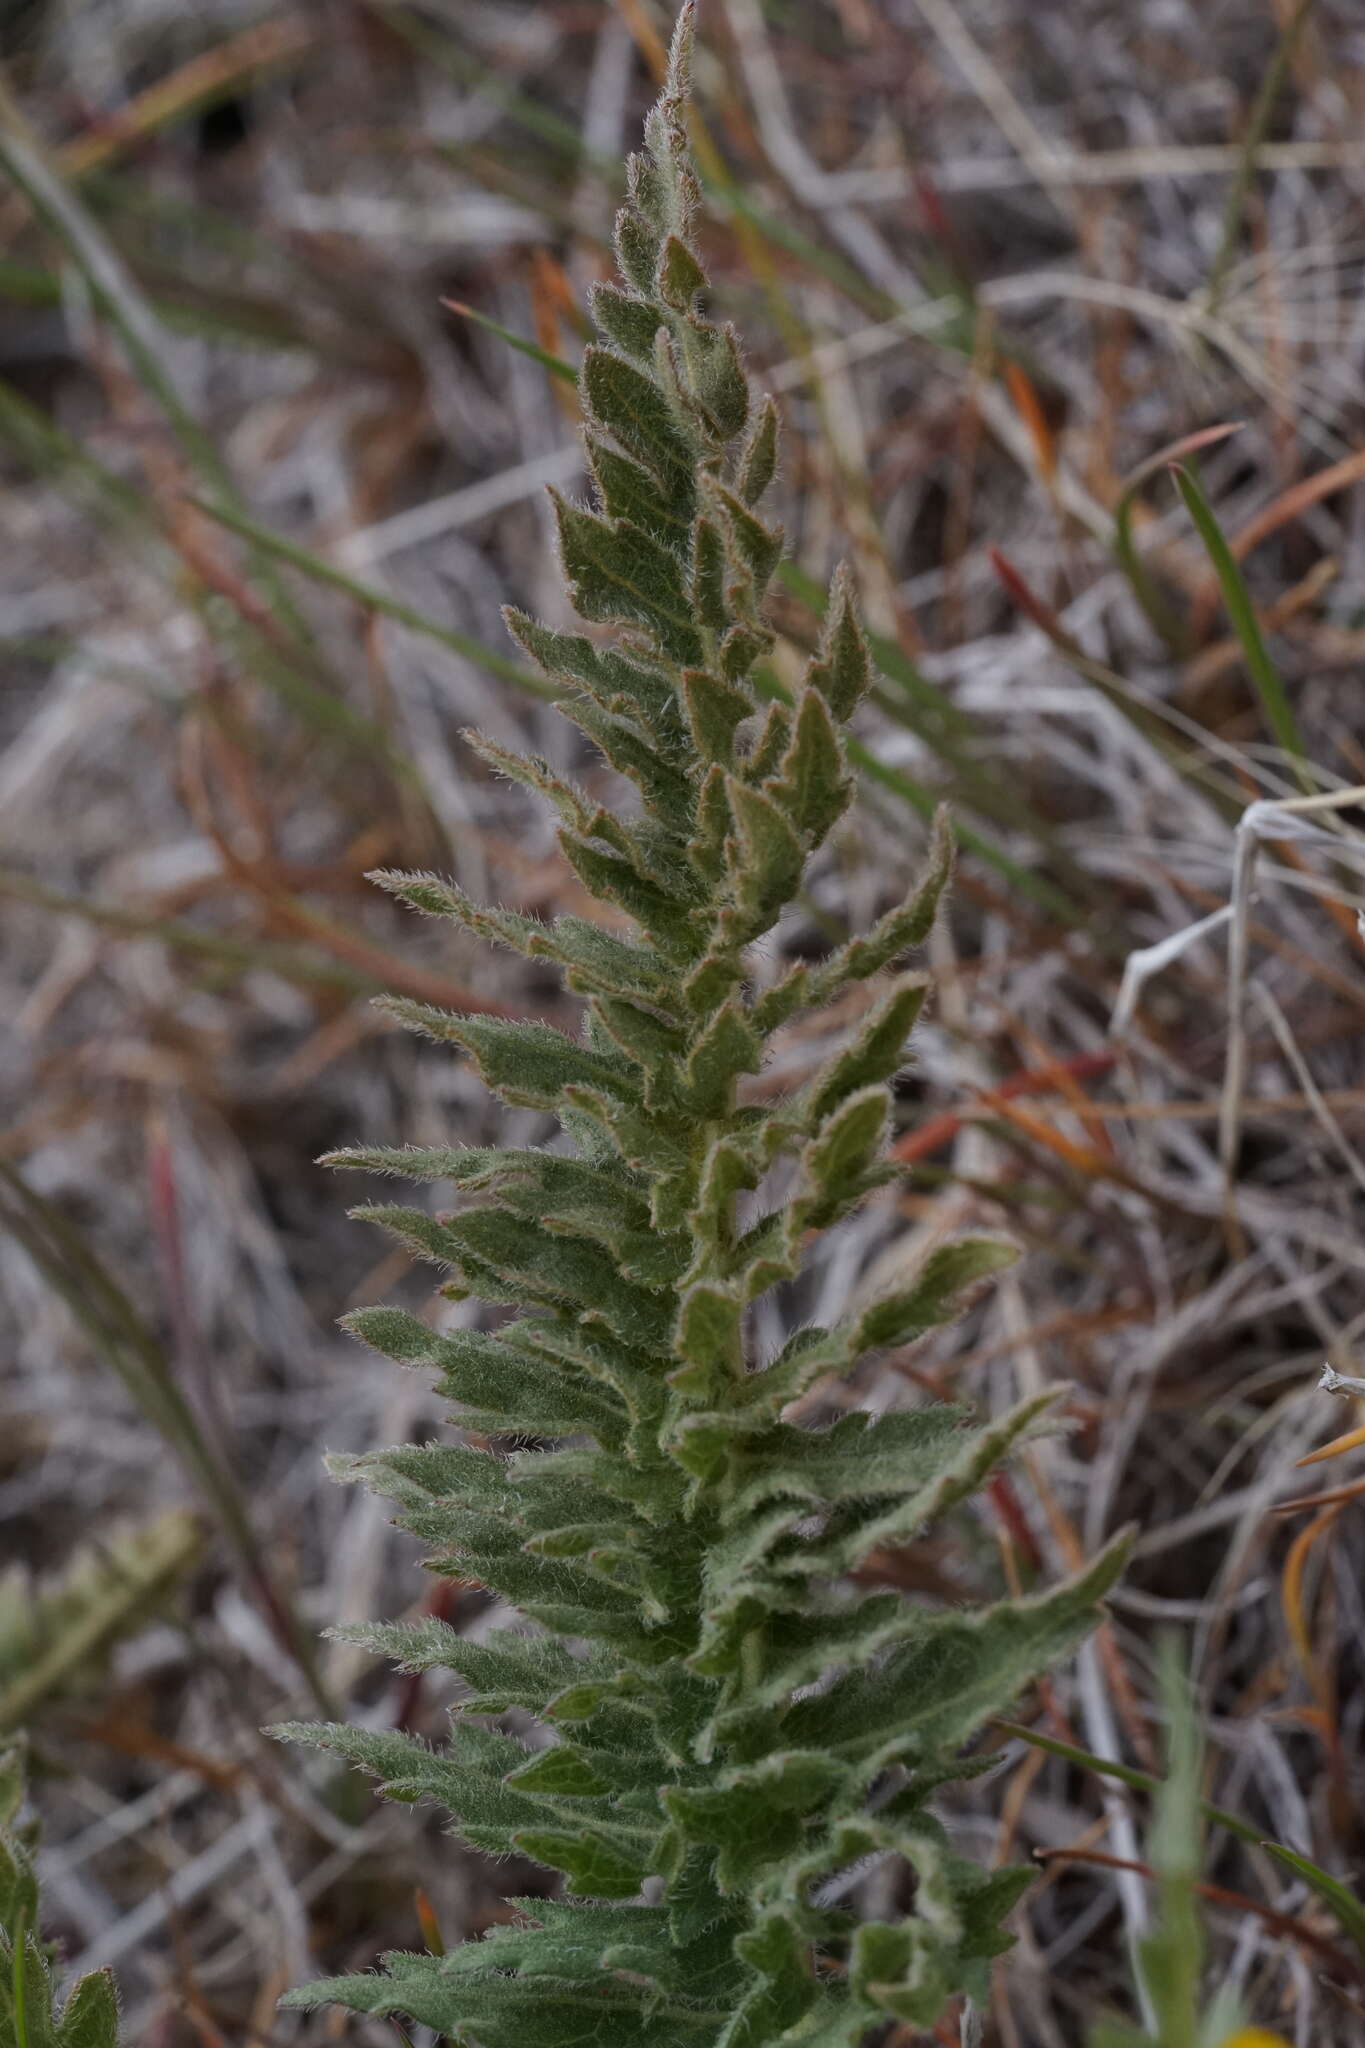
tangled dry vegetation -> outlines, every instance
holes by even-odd
[[[287,1984],[497,1921],[502,1879],[428,1830],[413,1896],[415,1819],[324,1769],[300,1772],[257,1731],[317,1705],[439,1736],[442,1693],[317,1636],[324,1623],[420,1609],[414,1550],[374,1499],[327,1486],[318,1454],[431,1435],[442,1419],[424,1383],[359,1353],[333,1327],[359,1301],[423,1302],[426,1281],[354,1223],[315,1155],[345,1142],[523,1141],[457,1060],[396,1033],[367,1003],[376,991],[570,1022],[562,997],[525,964],[414,926],[363,881],[374,866],[442,868],[475,894],[550,915],[577,905],[547,823],[464,747],[465,725],[584,772],[502,633],[499,606],[562,607],[541,485],[582,485],[570,362],[668,20],[650,0],[528,6],[481,0],[320,0],[300,9],[31,1],[12,21],[0,121],[5,694],[0,709],[5,1107],[0,1509],[21,1574],[0,1586],[0,1720],[32,1731],[52,1928],[74,1960],[117,1966],[134,2043],[324,2041],[332,2022],[274,2011]],[[1132,1998],[1127,1946],[1148,1921],[1144,1802],[1092,1761],[1159,1769],[1158,1642],[1179,1634],[1204,1708],[1211,1799],[1349,1882],[1361,1855],[1365,1509],[1351,1461],[1295,1470],[1354,1419],[1317,1379],[1357,1373],[1365,1303],[1361,738],[1365,23],[1354,5],[1025,6],[1021,0],[708,0],[697,73],[710,271],[785,413],[784,505],[796,563],[778,607],[780,671],[797,672],[831,561],[852,552],[883,670],[860,726],[864,797],[776,945],[792,958],[874,918],[919,864],[933,803],[950,799],[963,845],[951,917],[934,939],[939,992],[900,1092],[902,1189],[834,1234],[796,1317],[885,1283],[927,1242],[963,1226],[1010,1229],[1030,1253],[972,1316],[857,1387],[869,1406],[953,1390],[996,1412],[1056,1377],[1074,1383],[1072,1435],[1031,1449],[978,1515],[884,1562],[895,1583],[948,1600],[1053,1579],[1127,1521],[1141,1533],[1106,1632],[1022,1713],[1063,1755],[999,1730],[1000,1768],[959,1800],[956,1823],[983,1860],[1042,1859],[986,2029],[1005,2048],[1059,2048]],[[1296,2044],[1365,2042],[1365,1969],[1303,1876],[1215,1826],[1206,1849],[1212,1971]],[[830,1050],[796,1026],[766,1079],[786,1088]],[[499,1615],[471,1588],[445,1617],[482,1634]]]

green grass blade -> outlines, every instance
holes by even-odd
[[[287,539],[241,513],[195,497],[197,509],[254,546],[323,585],[343,593],[362,606],[431,639],[530,694],[552,701],[556,693],[544,679],[470,635],[442,626],[418,609],[351,575],[311,550]]]
[[[462,301],[443,297],[442,305],[469,322],[493,334],[509,347],[537,362],[553,376],[572,385],[577,385],[577,372],[573,365],[536,344]]]
[[[1180,462],[1170,465],[1180,495],[1194,523],[1217,576],[1227,613],[1242,647],[1244,658],[1273,736],[1291,762],[1298,783],[1308,795],[1316,792],[1316,785],[1306,765],[1305,748],[1282,680],[1267,650],[1246,584],[1216,517],[1194,472]]]
[[[299,947],[273,940],[240,940],[187,923],[67,894],[13,869],[0,867],[0,897],[25,901],[57,915],[73,916],[99,927],[132,937],[153,938],[172,950],[203,959],[235,977],[252,971],[268,971],[297,986],[329,989],[360,998],[387,992],[393,979],[340,960],[321,959]]]
[[[76,438],[57,425],[44,411],[21,394],[9,381],[0,377],[0,441],[9,446],[36,475],[74,484],[81,500],[126,541],[131,531],[143,536],[156,536],[156,521],[144,498],[133,486],[100,463]]]
[[[1329,1909],[1361,1955],[1365,1958],[1365,1904],[1339,1880],[1323,1870],[1304,1855],[1280,1845],[1267,1842],[1262,1845],[1274,1859],[1297,1874]]]
[[[1066,894],[1040,874],[1017,861],[991,838],[955,817],[953,828],[959,844],[979,857],[1030,902],[1074,929],[1083,922],[1082,913]],[[922,817],[931,820],[944,800],[941,792],[933,792],[900,769],[883,762],[872,749],[852,735],[845,741],[849,757],[872,779],[899,796]]]
[[[998,1718],[991,1723],[998,1731],[1081,1769],[1111,1778],[1153,1796],[1161,1790],[1162,1780],[1140,1769],[1109,1759],[1010,1720]],[[1200,1807],[1206,1821],[1233,1834],[1251,1846],[1264,1846],[1262,1832],[1229,1811],[1201,1799]]]
[[[1140,492],[1151,479],[1176,461],[1218,443],[1241,430],[1242,422],[1228,422],[1202,429],[1167,444],[1139,466],[1126,479],[1115,511],[1114,544],[1116,557],[1151,625],[1176,653],[1183,652],[1187,634],[1155,584],[1138,549],[1133,529],[1133,514]]]

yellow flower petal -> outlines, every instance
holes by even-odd
[[[1221,2048],[1291,2048],[1282,2036],[1258,2027],[1240,2029],[1221,2044]]]

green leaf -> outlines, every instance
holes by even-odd
[[[856,1473],[842,1462],[842,1446],[831,1447],[832,1454],[819,1461],[809,1480],[823,1499],[859,1503],[856,1514],[836,1534],[813,1540],[798,1559],[783,1560],[785,1571],[800,1570],[801,1576],[834,1578],[855,1569],[874,1552],[909,1541],[976,1490],[1017,1444],[1038,1435],[1062,1389],[1051,1388],[1020,1403],[994,1423],[945,1440],[924,1443],[926,1414],[886,1416],[864,1434]]]
[[[679,565],[669,550],[642,529],[626,521],[608,523],[553,494],[563,566],[575,607],[585,619],[638,625],[650,632],[662,652],[683,666],[701,664],[705,645],[695,625]]]
[[[614,436],[624,450],[650,470],[668,495],[670,506],[690,521],[692,508],[694,456],[661,391],[647,372],[610,350],[592,345],[584,352],[579,383],[595,421]]]
[[[676,234],[670,234],[665,241],[659,262],[656,282],[659,295],[670,307],[681,313],[689,312],[695,297],[706,285],[706,276],[696,256]]]
[[[723,486],[712,485],[712,497],[723,513],[726,527],[735,551],[752,578],[756,597],[762,597],[781,557],[784,541],[782,529],[769,527],[753,513],[743,501]]]
[[[849,1044],[839,1051],[815,1076],[806,1095],[806,1112],[812,1129],[816,1127],[847,1098],[871,1085],[889,1082],[904,1064],[906,1042],[928,995],[929,983],[923,975],[903,976],[887,995],[869,1010]]]
[[[717,1254],[730,1235],[735,1196],[757,1186],[762,1167],[750,1151],[727,1134],[715,1140],[708,1151],[700,1182],[696,1203],[688,1218],[697,1255],[705,1261]]]
[[[658,480],[644,466],[618,451],[595,434],[587,443],[589,466],[598,490],[600,512],[611,522],[625,522],[663,542],[680,561],[685,561],[692,532],[692,504],[690,496],[682,492],[666,496]]]
[[[795,1009],[831,999],[849,982],[865,980],[893,964],[903,953],[924,943],[931,930],[952,869],[954,842],[945,812],[936,813],[931,847],[929,871],[906,900],[879,920],[866,936],[849,941],[804,978],[789,1003],[776,990],[764,1021],[770,1016],[774,1027]]]
[[[959,1747],[994,1712],[1034,1678],[1076,1647],[1095,1625],[1097,1603],[1118,1578],[1132,1540],[1127,1533],[1111,1542],[1089,1567],[1045,1594],[964,1613],[924,1614],[875,1599],[865,1601],[849,1626],[845,1651],[856,1641],[859,1661],[886,1653],[875,1670],[853,1670],[817,1699],[797,1702],[785,1722],[790,1741],[861,1755],[893,1736],[920,1755],[936,1755]],[[814,1659],[810,1649],[778,1642],[762,1695],[773,1698],[806,1679]]]
[[[874,1551],[909,1540],[973,1492],[1020,1442],[1037,1433],[1058,1392],[1050,1389],[983,1428],[966,1428],[964,1410],[945,1405],[870,1420],[858,1411],[819,1433],[790,1428],[769,1429],[753,1438],[727,1508],[727,1534],[710,1548],[706,1568],[708,1642],[729,1642],[733,1618],[756,1597],[771,1610],[801,1602],[801,1581],[836,1580],[853,1571]]]
[[[592,287],[590,297],[592,316],[598,328],[617,347],[636,360],[651,364],[662,315],[654,300],[626,292],[611,284],[599,283]]]
[[[559,1322],[524,1319],[515,1326],[518,1349],[536,1359],[547,1361],[605,1389],[628,1413],[634,1425],[646,1429],[657,1423],[664,1404],[664,1391],[649,1359],[613,1341],[604,1331]],[[669,1491],[656,1479],[653,1493],[662,1514],[670,1512]]]
[[[376,2016],[404,2014],[459,2044],[479,2043],[479,2048],[707,2048],[707,2028],[714,2029],[723,2014],[680,1997],[663,2003],[645,1987],[609,1978],[606,1982],[556,1990],[535,1978],[489,1970],[475,1977],[444,1969],[445,1958],[388,1955],[385,1974],[327,1979],[288,1996],[289,2006],[335,2003],[357,2012]]]
[[[742,1074],[757,1074],[762,1063],[763,1045],[741,1006],[730,1001],[716,1011],[688,1053],[682,1074],[679,1092],[686,1114],[701,1121],[715,1122],[733,1113],[734,1082]]]
[[[603,1089],[628,1101],[638,1098],[639,1084],[627,1064],[575,1044],[561,1033],[544,1024],[455,1015],[410,1000],[392,998],[382,1005],[398,1022],[437,1040],[455,1044],[470,1052],[487,1087],[505,1100],[526,1108],[553,1109],[567,1088],[575,1085]]]
[[[584,1752],[569,1745],[561,1744],[544,1750],[509,1775],[507,1782],[519,1790],[571,1796],[598,1796],[610,1788]]]
[[[809,1192],[803,1203],[802,1224],[823,1225],[842,1213],[848,1203],[863,1193],[885,1153],[891,1104],[885,1087],[874,1084],[851,1093],[825,1117],[802,1153],[803,1177]]]
[[[702,1788],[672,1787],[662,1793],[665,1809],[687,1837],[718,1848],[716,1880],[723,1895],[749,1886],[768,1863],[785,1858],[801,1844],[811,1819],[844,1781],[845,1772],[832,1758],[818,1752],[786,1749],[750,1767],[722,1772],[714,1786]]]
[[[909,1411],[894,1411],[877,1418],[857,1410],[820,1431],[782,1425],[765,1433],[747,1452],[744,1478],[731,1506],[731,1515],[745,1512],[779,1497],[813,1504],[877,1499],[890,1489],[913,1501],[967,1439],[963,1427],[967,1412],[945,1402]]]
[[[563,778],[556,775],[542,758],[518,753],[500,746],[484,735],[467,730],[463,736],[473,751],[498,773],[546,798],[552,805],[565,827],[572,830],[592,831],[596,814],[581,792]]]
[[[1031,1871],[1006,1870],[988,1874],[949,1852],[934,1831],[918,1827],[903,1837],[899,1846],[916,1877],[916,1916],[894,1925],[873,1922],[856,1930],[849,1988],[855,2003],[869,2014],[888,2013],[913,2025],[930,2025],[957,1984],[979,1999],[987,1993],[983,1964],[1010,1946],[1010,1938],[999,1924],[1032,1880]]]
[[[687,318],[682,327],[682,352],[688,366],[690,388],[684,393],[690,412],[701,417],[710,432],[713,446],[723,446],[746,429],[750,410],[750,395],[738,342],[731,327],[717,329],[694,313]]]
[[[434,1499],[484,1506],[497,1513],[508,1506],[512,1477],[510,1464],[492,1452],[438,1442],[421,1445],[407,1444],[376,1452],[361,1454],[331,1454],[328,1461],[330,1473],[341,1483],[361,1482],[410,1508],[425,1506]]]
[[[833,717],[842,724],[849,719],[869,687],[871,676],[870,655],[856,616],[851,572],[844,566],[836,573],[819,654],[807,671],[806,684],[824,694]]]
[[[785,2030],[809,2011],[816,1997],[807,1945],[792,1917],[779,1911],[765,1914],[749,1932],[736,1937],[736,1953],[759,1974],[759,1982],[750,1990],[717,2040],[717,2048],[765,2048],[782,2030],[780,2038],[789,2038]]]
[[[412,1737],[393,1732],[331,1724],[283,1723],[271,1730],[277,1739],[323,1749],[346,1759],[380,1780],[385,1796],[405,1804],[432,1797],[455,1816],[461,1835],[474,1846],[505,1854],[518,1828],[533,1820],[538,1808],[534,1798],[511,1791],[502,1782],[502,1773],[523,1754],[515,1742],[460,1724],[461,1751],[438,1752]]]
[[[682,1027],[661,1018],[651,1005],[613,998],[594,1005],[594,1021],[601,1025],[607,1038],[614,1042],[641,1071],[646,1107],[671,1103],[677,1094],[671,1079],[671,1066],[684,1054],[686,1041]]]
[[[403,1670],[414,1673],[443,1668],[457,1674],[469,1689],[465,1704],[472,1713],[501,1714],[514,1706],[539,1715],[548,1700],[567,1685],[598,1675],[606,1678],[614,1667],[609,1661],[574,1655],[555,1639],[500,1631],[483,1642],[474,1642],[438,1618],[426,1617],[413,1622],[351,1624],[328,1631],[330,1637],[357,1645],[393,1661]]]
[[[687,669],[683,674],[684,705],[690,733],[698,754],[703,761],[729,767],[733,765],[736,730],[754,712],[755,706],[748,693],[734,684],[698,669]]]
[[[653,947],[676,957],[690,958],[695,944],[694,928],[687,909],[643,873],[637,861],[567,830],[561,834],[561,848],[574,871],[595,897],[620,909],[640,926]]]
[[[464,1192],[497,1191],[503,1205],[537,1217],[599,1225],[614,1236],[643,1224],[648,1215],[644,1189],[636,1189],[628,1175],[572,1157],[528,1148],[413,1147],[360,1147],[325,1155],[320,1163],[335,1167],[394,1175],[418,1181],[445,1180]]]
[[[508,1305],[569,1306],[602,1322],[628,1342],[662,1342],[671,1323],[672,1305],[648,1290],[623,1281],[612,1255],[590,1239],[562,1232],[550,1233],[535,1222],[498,1206],[476,1207],[441,1222],[419,1210],[377,1204],[352,1211],[358,1219],[379,1223],[417,1253],[456,1272],[467,1292]]]
[[[677,731],[676,693],[668,678],[610,648],[597,646],[581,635],[555,631],[510,606],[502,613],[510,633],[551,680],[563,684],[566,694],[583,688],[607,711],[632,706],[657,732]]]
[[[866,1309],[858,1321],[856,1342],[859,1350],[903,1345],[960,1312],[969,1291],[984,1279],[1016,1262],[1018,1249],[1002,1239],[962,1239],[936,1248],[929,1254],[910,1285],[880,1298]]]
[[[721,669],[725,677],[732,682],[740,682],[759,658],[771,650],[775,636],[757,620],[742,620],[733,625],[725,632],[721,645]]]
[[[401,1363],[438,1370],[447,1395],[490,1423],[494,1431],[511,1429],[551,1436],[571,1435],[584,1430],[607,1440],[619,1440],[628,1419],[624,1409],[602,1386],[585,1383],[586,1376],[565,1369],[561,1362],[551,1364],[538,1346],[524,1349],[516,1340],[522,1326],[516,1323],[505,1337],[465,1329],[439,1335],[407,1311],[388,1306],[352,1311],[342,1325],[377,1350]]]
[[[778,773],[781,761],[789,745],[793,726],[792,714],[786,703],[774,700],[769,706],[762,726],[756,738],[747,765],[747,779],[752,783],[761,783]]]
[[[852,797],[852,783],[845,770],[844,754],[824,696],[816,689],[806,689],[800,700],[790,745],[780,764],[780,780],[768,786],[769,792],[788,812],[796,828],[813,845],[819,844],[846,809]]]
[[[619,1844],[587,1828],[573,1832],[540,1828],[523,1829],[512,1841],[518,1852],[565,1873],[568,1879],[567,1890],[571,1896],[597,1898],[631,1898],[638,1893],[649,1868],[647,1858],[629,1854]]]
[[[712,634],[725,634],[729,625],[729,599],[727,589],[727,559],[724,540],[719,526],[713,519],[702,517],[696,520],[693,530],[692,549],[693,556],[690,595],[695,621],[703,630]]]
[[[366,877],[408,907],[424,915],[449,918],[481,937],[503,944],[520,953],[529,955],[532,936],[547,930],[539,921],[504,909],[476,904],[453,882],[433,874],[373,870]]]
[[[118,2001],[112,1972],[106,1969],[90,1973],[78,1979],[68,1995],[56,2028],[56,2048],[118,2048]]]
[[[944,2004],[952,1980],[944,1967],[943,1944],[919,1917],[892,1925],[872,1923],[859,1927],[854,1935],[851,1991],[860,2005],[917,2026],[930,2026]]]
[[[776,473],[779,439],[779,421],[776,407],[771,397],[765,397],[758,410],[741,458],[738,477],[739,494],[746,506],[753,507],[764,496]]]
[[[683,1367],[669,1376],[671,1384],[687,1394],[713,1400],[727,1384],[732,1384],[739,1374],[742,1303],[731,1291],[713,1284],[703,1283],[691,1287],[681,1299],[673,1348],[677,1356],[684,1361]]]
[[[446,1959],[448,1971],[474,1974],[516,1968],[523,1976],[539,1980],[547,1995],[553,1982],[579,1985],[599,1982],[603,1971],[626,1973],[667,1993],[682,1994],[699,2001],[727,1993],[744,1981],[730,1948],[731,1927],[724,1926],[680,1946],[674,1946],[668,1910],[660,1907],[609,1905],[571,1905],[555,1900],[526,1899],[510,1902],[540,1924],[495,1927],[477,1944],[469,1944]]]
[[[733,777],[727,778],[726,793],[735,828],[734,836],[726,841],[725,854],[732,895],[740,913],[736,938],[752,939],[768,928],[791,898],[805,865],[802,844],[782,810],[770,797]]]
[[[622,208],[616,217],[614,243],[619,266],[625,280],[644,294],[652,291],[655,277],[661,238],[636,208]]]

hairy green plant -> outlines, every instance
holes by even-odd
[[[689,233],[696,195],[684,128],[689,5],[615,232],[623,283],[598,286],[582,380],[596,511],[555,499],[563,564],[579,615],[617,630],[605,645],[510,614],[511,632],[552,681],[565,713],[640,794],[635,815],[601,807],[545,765],[475,741],[484,758],[555,806],[564,854],[584,886],[635,929],[484,908],[432,876],[379,878],[408,904],[557,967],[587,1005],[583,1035],[393,1003],[402,1020],[469,1053],[495,1096],[557,1117],[565,1142],[546,1150],[352,1150],[336,1164],[452,1183],[470,1202],[448,1217],[396,1206],[361,1210],[455,1276],[447,1291],[513,1312],[495,1331],[437,1331],[395,1307],[350,1316],[353,1331],[390,1358],[437,1370],[465,1428],[504,1444],[559,1438],[560,1449],[409,1445],[332,1464],[394,1499],[442,1573],[483,1583],[533,1623],[474,1644],[436,1619],[342,1631],[414,1671],[446,1668],[467,1688],[445,1749],[398,1733],[330,1725],[281,1731],[363,1764],[398,1799],[438,1799],[468,1844],[563,1872],[567,1897],[518,1901],[523,1917],[445,1955],[390,1955],[385,1971],[306,1986],[291,2001],[404,2014],[479,2048],[851,2045],[892,2019],[931,2023],[955,1992],[980,1994],[1028,1872],[983,1870],[956,1853],[928,1804],[937,1787],[983,1767],[960,1753],[981,1722],[1081,1639],[1120,1563],[1117,1548],[1055,1591],[973,1610],[936,1610],[854,1580],[859,1567],[967,1497],[1017,1442],[1046,1425],[1055,1389],[980,1427],[949,1404],[803,1427],[786,1412],[821,1382],[944,1321],[1011,1250],[992,1240],[942,1244],[906,1285],[828,1328],[802,1328],[774,1358],[754,1356],[751,1304],[800,1275],[807,1243],[888,1182],[889,1089],[927,992],[923,975],[890,972],[928,934],[951,863],[940,827],[926,878],[866,935],[762,985],[748,951],[772,929],[852,795],[841,733],[868,684],[869,665],[847,575],[836,578],[822,645],[792,703],[762,706],[749,677],[773,642],[761,609],[783,542],[759,508],[778,461],[775,407],[752,405],[734,334],[698,309],[706,281]],[[791,1100],[742,1100],[778,1027],[872,980],[884,983],[850,1035]],[[914,1872],[914,1911],[900,1920],[858,1922],[841,1879],[887,1857]]]
[[[40,1900],[33,1860],[35,1830],[20,1820],[24,1791],[24,1752],[16,1744],[0,1752],[0,2048],[117,2048],[118,2012],[113,1976],[107,1969],[88,1973],[71,1986],[62,2002],[58,2001],[52,1949],[42,1941],[39,1929]]]

